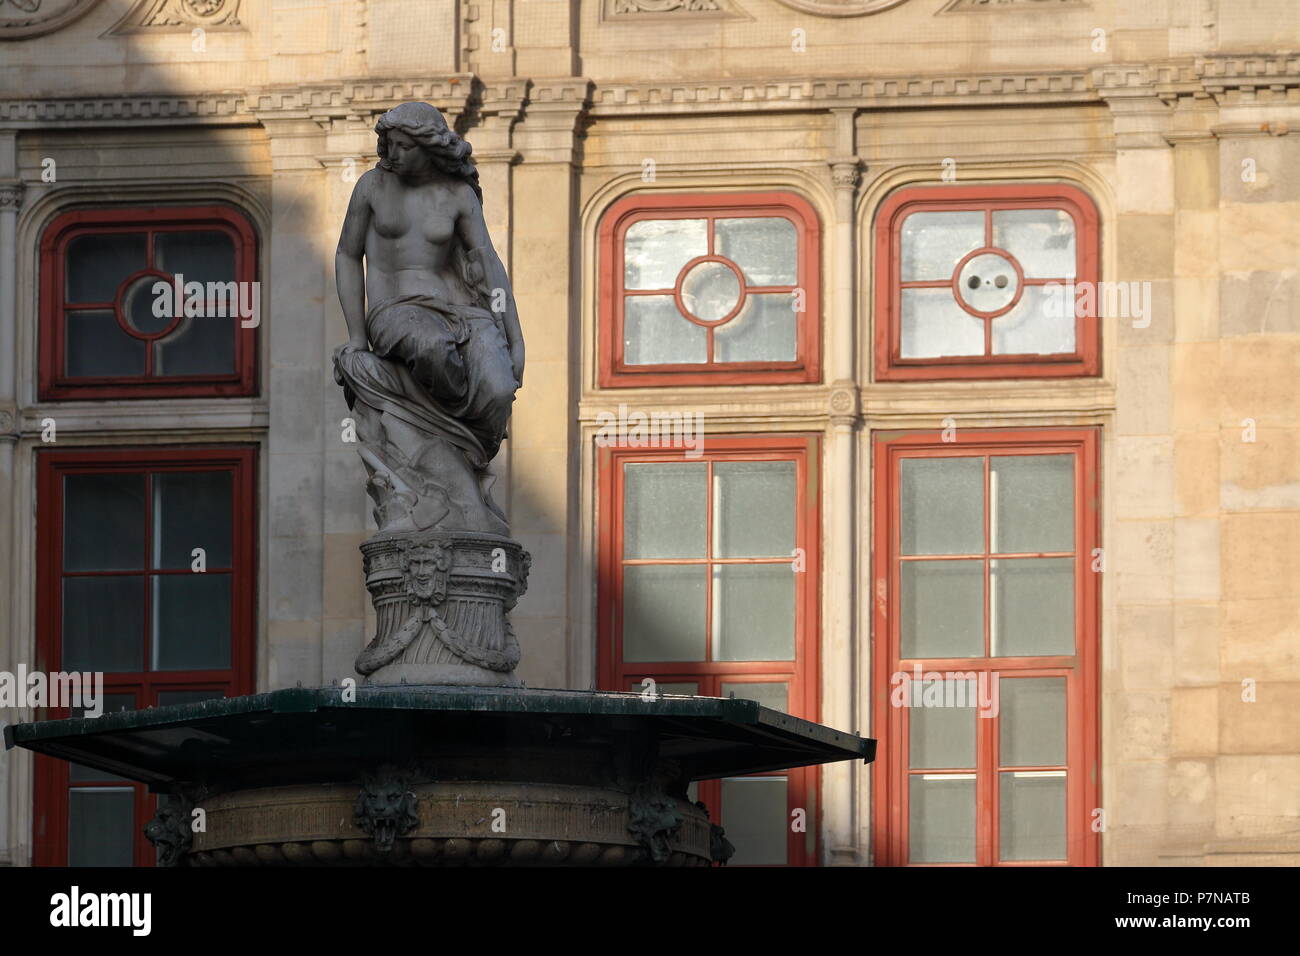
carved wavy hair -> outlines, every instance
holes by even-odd
[[[383,114],[376,123],[375,130],[378,137],[377,152],[380,159],[378,166],[391,170],[388,158],[388,134],[392,131],[401,131],[408,135],[429,154],[436,168],[449,175],[460,178],[469,184],[482,204],[482,197],[477,167],[470,161],[472,146],[450,128],[440,111],[428,103],[408,102],[399,105]]]

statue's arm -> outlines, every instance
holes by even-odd
[[[366,349],[368,345],[365,329],[365,294],[363,260],[365,241],[371,217],[370,191],[373,184],[371,173],[367,172],[358,181],[353,190],[336,250],[335,265],[337,291],[349,334],[349,342],[343,348]]]
[[[508,276],[493,246],[483,217],[481,205],[470,187],[466,184],[460,192],[461,206],[457,222],[458,233],[470,256],[483,269],[480,291],[489,302],[489,307],[500,316],[510,351],[512,367],[517,381],[522,385],[524,365],[524,343],[517,310]]]

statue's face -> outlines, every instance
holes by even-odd
[[[406,133],[398,130],[392,130],[387,135],[387,159],[393,171],[403,178],[418,179],[427,175],[433,170],[432,157]]]

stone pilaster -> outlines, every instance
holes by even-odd
[[[17,173],[16,132],[0,130],[0,570],[4,570],[0,592],[0,668],[12,671],[18,655],[16,617],[19,602],[12,590],[19,587],[21,578],[12,571],[20,560],[16,550],[15,525],[15,447],[18,436],[16,383],[17,365],[17,265],[16,226],[25,188]],[[0,760],[0,865],[10,864],[11,827],[18,823],[10,814],[11,786],[19,781],[10,773],[14,760]]]
[[[514,214],[510,243],[513,265],[511,278],[527,348],[524,383],[516,398],[511,426],[511,469],[514,480],[510,497],[512,534],[533,555],[531,593],[512,616],[524,650],[520,674],[529,686],[555,687],[580,686],[590,677],[578,673],[575,662],[584,658],[571,644],[577,639],[568,624],[573,594],[581,592],[582,582],[572,580],[569,553],[575,547],[579,522],[576,404],[580,363],[575,332],[581,316],[577,283],[578,229],[576,218],[577,172],[581,127],[590,99],[590,82],[584,79],[541,81],[531,88],[524,118],[514,127],[513,142],[523,159],[512,171]]]
[[[830,426],[824,457],[826,481],[823,525],[826,542],[825,623],[821,637],[822,691],[820,721],[847,730],[859,729],[857,683],[858,661],[863,652],[857,631],[855,561],[860,532],[855,493],[858,391],[855,379],[856,328],[853,297],[855,264],[854,213],[862,163],[855,153],[855,108],[831,110],[835,126],[837,155],[828,161],[835,194],[835,220],[829,232],[828,283],[831,293],[823,323],[827,335],[825,376],[833,383],[828,410]],[[858,844],[858,808],[865,803],[865,777],[853,763],[823,767],[823,845],[830,865],[858,865],[861,854]]]

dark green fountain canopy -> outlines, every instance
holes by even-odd
[[[876,741],[783,714],[745,699],[538,689],[392,685],[379,687],[286,689],[262,694],[69,719],[18,724],[4,727],[5,749],[18,746],[140,781],[161,792],[177,783],[205,781],[250,787],[329,779],[341,768],[417,758],[452,775],[498,773],[543,761],[553,770],[568,761],[577,769],[599,754],[654,755],[654,759],[676,761],[689,781],[815,765],[849,759],[873,760]]]

